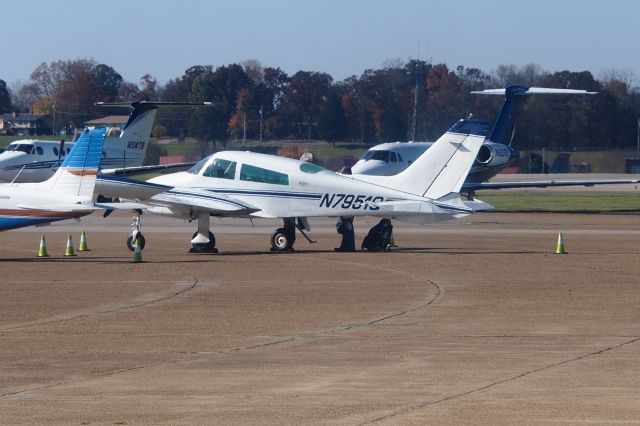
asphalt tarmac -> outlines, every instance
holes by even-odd
[[[147,241],[142,263],[130,263],[132,256],[125,246],[130,217],[116,215],[105,220],[93,215],[79,224],[64,224],[2,233],[0,249],[0,424],[350,424],[570,424],[640,423],[640,215],[596,215],[479,213],[457,221],[432,226],[394,225],[397,248],[388,253],[334,253],[339,242],[333,220],[311,220],[313,245],[298,237],[294,253],[269,253],[269,235],[279,222],[231,220],[213,224],[220,254],[187,254],[194,225],[154,216],[144,217],[143,228]],[[66,238],[71,232],[76,248],[82,228],[86,230],[90,251],[64,258]],[[374,220],[355,220],[358,245]],[[41,233],[46,234],[49,258],[36,258]],[[563,233],[568,254],[554,254],[559,232]]]

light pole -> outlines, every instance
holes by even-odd
[[[640,117],[637,122],[637,152],[640,152]]]
[[[259,141],[262,142],[262,138],[263,122],[263,110],[262,105],[259,111],[260,117],[260,122],[259,137]]]

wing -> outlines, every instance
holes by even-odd
[[[159,165],[137,166],[122,168],[101,169],[102,175],[129,176],[139,175],[141,174],[157,172],[177,172],[186,170],[193,166],[197,162],[183,162],[179,163],[175,163]]]
[[[260,211],[260,209],[229,196],[218,194],[210,190],[194,188],[185,188],[177,187],[153,196],[150,200],[153,204],[170,208],[175,207],[179,209],[188,209],[191,211],[208,211],[211,215],[220,216],[245,216]]]
[[[467,183],[463,184],[462,189],[464,191],[472,191],[493,189],[493,190],[513,188],[536,188],[553,187],[576,186],[587,186],[589,187],[597,185],[634,184],[640,183],[640,179],[617,180],[613,179],[604,179],[600,180],[555,180],[523,181],[490,182],[472,183]]]

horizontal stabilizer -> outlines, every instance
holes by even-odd
[[[519,188],[539,188],[554,187],[581,186],[592,187],[598,185],[615,185],[636,184],[640,183],[640,179],[630,179],[626,180],[616,179],[587,179],[583,180],[555,180],[533,181],[516,181],[494,182],[466,183],[463,186],[463,191],[492,190]]]
[[[92,205],[83,204],[63,203],[52,203],[50,204],[43,204],[35,206],[33,205],[21,204],[17,205],[18,209],[33,211],[68,212],[92,212],[97,209]]]
[[[94,105],[106,107],[134,107],[137,105],[147,105],[155,107],[183,107],[206,106],[210,106],[213,104],[210,102],[165,102],[143,101],[134,101],[130,102],[98,102]]]
[[[537,87],[532,87],[530,88],[522,88],[526,90],[515,91],[510,95],[517,96],[548,95],[591,95],[599,93],[584,90],[568,89],[545,88]],[[478,91],[472,91],[471,94],[490,95],[498,95],[505,96],[508,90],[503,88],[504,89],[489,89]]]

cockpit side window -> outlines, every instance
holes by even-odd
[[[235,179],[236,162],[217,158],[210,164],[204,172],[203,176],[220,178],[227,179]]]
[[[281,185],[289,185],[289,179],[288,175],[270,170],[246,164],[242,164],[240,172],[240,180]]]
[[[391,152],[390,155],[390,161],[393,162],[397,162],[397,161],[396,153],[395,152]]]
[[[404,162],[404,161],[401,155],[399,154],[401,153],[397,153],[398,162]]]
[[[38,146],[36,148],[36,153],[39,155],[43,155],[43,151],[44,152],[42,147]]]

